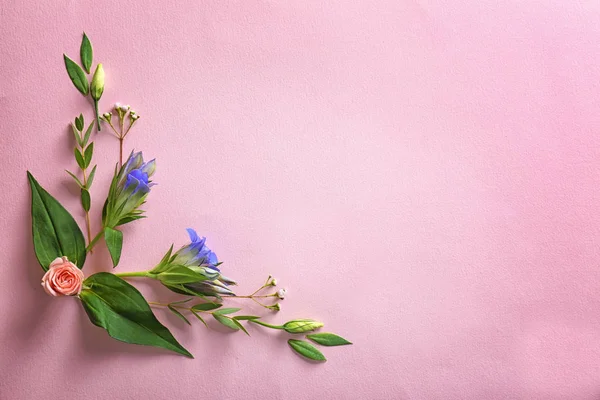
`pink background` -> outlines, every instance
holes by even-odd
[[[3,1],[0,6],[0,104],[2,272],[0,276],[0,398],[13,400],[45,398],[136,399],[210,398],[215,399],[598,399],[600,395],[600,170],[596,167],[600,156],[600,3],[592,1],[254,1]],[[287,349],[286,336],[251,327],[252,338],[195,323],[192,328],[160,309],[157,315],[196,357],[194,361],[157,349],[121,344],[90,324],[77,300],[48,298],[39,285],[42,272],[34,259],[30,236],[29,195],[25,173],[27,168],[84,223],[75,188],[62,169],[75,169],[68,123],[82,110],[89,119],[91,108],[72,86],[63,68],[63,51],[77,59],[82,30],[91,36],[97,61],[104,62],[108,84],[100,106],[105,112],[116,100],[131,104],[143,117],[125,144],[158,159],[157,183],[146,206],[150,218],[126,227],[121,271],[145,269],[155,264],[173,241],[178,247],[186,242],[185,227],[196,227],[224,262],[223,270],[240,281],[239,294],[251,292],[271,273],[291,292],[272,322],[307,316],[325,320],[327,329],[352,339],[354,347],[324,349],[329,361],[321,366],[307,363]],[[92,194],[95,228],[117,153],[117,141],[105,131],[94,137],[99,168]],[[86,274],[109,269],[108,253],[102,244],[84,270]],[[158,285],[138,283],[150,300],[169,300],[173,296]]]

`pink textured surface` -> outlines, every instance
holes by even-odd
[[[0,140],[2,158],[0,313],[0,398],[15,400],[45,398],[135,399],[198,398],[233,399],[597,399],[600,395],[600,169],[600,44],[600,7],[597,2],[535,1],[234,1],[28,1],[4,0],[0,5]],[[171,243],[184,244],[186,226],[196,227],[224,262],[225,272],[241,281],[239,292],[249,292],[271,273],[291,291],[275,321],[308,316],[324,320],[328,330],[344,334],[356,344],[352,347],[325,349],[329,362],[312,366],[289,351],[282,335],[251,328],[251,338],[196,324],[191,328],[161,310],[158,316],[196,357],[193,361],[160,350],[118,343],[89,323],[77,300],[48,298],[39,284],[42,273],[32,254],[27,168],[83,222],[74,187],[62,169],[74,167],[67,123],[81,110],[89,120],[91,108],[70,84],[61,61],[63,51],[76,58],[82,30],[92,38],[96,60],[104,63],[108,81],[101,109],[117,101],[131,104],[143,117],[126,144],[158,159],[157,185],[146,207],[151,218],[127,227],[121,270],[137,270],[154,265]],[[117,142],[105,132],[95,137],[98,174],[93,194],[95,226],[117,152]],[[84,270],[87,274],[109,268],[108,252],[102,246]],[[159,286],[141,283],[140,288],[154,301],[173,297]]]

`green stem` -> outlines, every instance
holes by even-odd
[[[146,271],[139,271],[137,272],[128,272],[116,273],[115,275],[122,278],[133,277],[142,277],[153,278],[152,274],[150,272]]]
[[[91,241],[86,248],[86,252],[91,252],[91,251],[97,242],[99,241],[103,234],[103,231],[100,231]]]
[[[282,326],[273,325],[263,322],[259,320],[248,320],[251,322],[257,324],[273,329],[284,329],[284,327]]]
[[[99,116],[98,105],[98,101],[96,100],[94,100],[94,105],[96,120],[97,127],[97,131],[100,132],[101,130],[101,126]]]

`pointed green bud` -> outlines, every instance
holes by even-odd
[[[97,101],[101,98],[104,90],[105,79],[105,75],[102,64],[98,64],[93,77],[90,89],[91,95],[92,98]]]
[[[324,326],[324,323],[310,319],[296,319],[298,320],[287,321],[283,326],[283,328],[286,332],[295,334],[300,333],[310,332],[320,328]]]

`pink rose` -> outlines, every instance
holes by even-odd
[[[67,257],[58,257],[50,265],[48,270],[42,278],[42,285],[47,294],[54,296],[71,296],[78,295],[81,291],[84,277],[83,273],[76,265],[71,262],[69,262]]]

